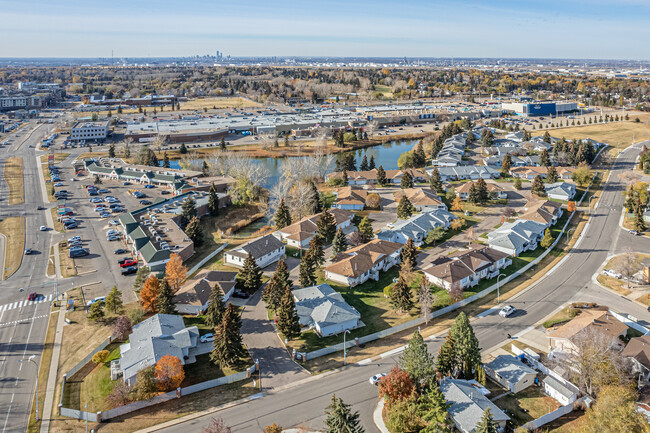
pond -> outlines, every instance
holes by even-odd
[[[406,140],[404,141],[391,141],[380,145],[359,149],[344,153],[347,154],[351,153],[355,156],[357,167],[365,155],[369,160],[372,155],[375,160],[376,167],[382,166],[386,170],[398,169],[397,161],[401,154],[412,149],[419,140]],[[265,166],[269,172],[269,176],[262,185],[267,188],[275,184],[282,174],[282,163],[284,158],[254,158],[256,162]],[[170,162],[171,168],[179,169],[180,167],[178,159]],[[328,171],[333,173],[336,164],[332,163]],[[298,158],[307,158],[305,157],[288,157],[285,159]],[[344,155],[343,153],[338,155]]]

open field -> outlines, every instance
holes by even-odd
[[[8,217],[0,222],[0,233],[4,235],[6,239],[5,251],[4,280],[17,271],[20,266],[23,257],[25,244],[25,217]]]
[[[5,160],[4,177],[9,189],[9,205],[24,204],[24,189],[23,166],[23,161],[22,157],[9,157]]]
[[[165,105],[163,109],[165,113],[178,113],[189,110],[218,109],[260,107],[261,105],[251,100],[239,97],[208,97],[204,98],[193,99],[185,102],[180,102],[180,111],[172,111],[170,105]],[[87,117],[96,114],[99,116],[106,116],[109,110],[91,111],[76,112],[75,117]],[[139,113],[138,108],[122,108],[122,114],[134,114]],[[154,107],[142,107],[148,114],[152,114],[155,108],[159,113],[161,106]],[[117,106],[110,111],[113,116],[120,116],[117,112]]]
[[[620,122],[611,122],[603,124],[596,124],[558,128],[549,129],[549,133],[553,136],[558,138],[563,137],[568,140],[590,138],[599,141],[607,143],[614,147],[623,148],[627,147],[633,140],[637,142],[650,139],[650,126],[643,122],[637,123],[631,120]],[[540,131],[532,131],[534,135],[543,135],[546,131],[538,130]],[[631,113],[629,118],[633,119],[638,116]],[[637,117],[643,118],[641,114]]]

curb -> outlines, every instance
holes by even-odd
[[[385,424],[383,420],[383,410],[385,403],[383,398],[379,400],[375,409],[373,412],[373,421],[378,430],[382,433],[390,433]]]
[[[136,433],[145,433],[154,432],[164,428],[170,427],[179,424],[204,416],[226,409],[249,402],[250,401],[258,399],[262,397],[264,393],[258,393],[236,401],[228,403],[203,411],[199,412],[180,418],[163,423],[150,427],[136,431]]]

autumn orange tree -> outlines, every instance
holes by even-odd
[[[175,253],[170,254],[170,260],[166,263],[165,272],[166,278],[173,292],[176,293],[181,287],[186,278],[187,274],[187,268],[183,264],[181,257]]]
[[[157,299],[160,293],[160,281],[155,275],[151,274],[147,279],[144,284],[139,294],[141,303],[144,310],[153,313],[157,313]]]
[[[575,212],[576,210],[576,205],[575,201],[569,201],[567,204],[567,211],[570,212]]]
[[[163,355],[157,363],[155,369],[155,376],[159,390],[164,391],[169,391],[178,388],[184,380],[185,375],[181,361],[178,357],[171,355]]]
[[[415,388],[412,380],[408,373],[395,364],[388,375],[382,378],[379,383],[379,396],[384,398],[388,407],[396,402],[407,398],[413,395]]]

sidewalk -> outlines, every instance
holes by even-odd
[[[55,338],[53,348],[53,353],[50,365],[42,416],[42,420],[40,432],[45,433],[49,431],[50,420],[52,416],[52,411],[56,386],[56,381],[58,373],[58,367],[61,349],[61,345],[63,330],[65,323],[65,311],[67,299],[67,295],[64,295],[58,314]]]

